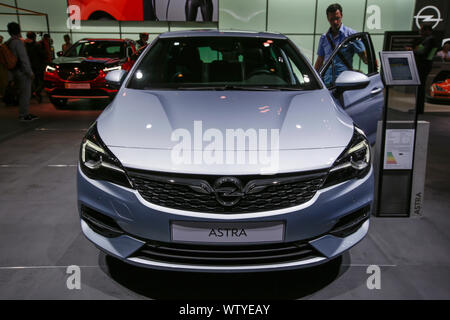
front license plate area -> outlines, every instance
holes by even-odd
[[[90,83],[65,83],[65,88],[68,89],[89,89],[91,88]]]
[[[176,242],[193,243],[201,243],[205,244],[212,243],[216,244],[220,243],[229,244],[277,242],[284,241],[285,229],[285,223],[280,221],[270,222],[235,222],[231,223],[213,222],[200,222],[178,221],[173,221],[171,227],[172,241]]]

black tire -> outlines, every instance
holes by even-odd
[[[68,99],[64,98],[54,98],[50,97],[49,99],[52,104],[56,107],[63,107],[67,105],[67,103]]]

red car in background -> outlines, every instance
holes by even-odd
[[[430,87],[429,96],[427,96],[427,101],[431,103],[437,103],[450,104],[450,69],[446,70],[442,70],[432,81],[432,83]],[[449,66],[450,68],[450,63]]]
[[[80,7],[81,13],[81,20],[95,20],[106,19],[124,21],[132,21],[155,20],[153,17],[144,17],[144,10],[148,14],[154,13],[153,6],[153,0],[68,0],[68,5],[76,5]]]
[[[117,89],[109,87],[105,80],[106,74],[110,71],[119,69],[130,70],[136,59],[136,50],[133,40],[125,39],[82,39],[70,47],[65,53],[59,52],[59,57],[55,59],[46,67],[44,75],[44,87],[51,102],[56,106],[64,106],[69,98],[84,98],[111,99],[117,93]]]

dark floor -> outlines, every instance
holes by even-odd
[[[93,108],[87,101],[74,101],[67,108],[57,110],[49,103],[33,104],[30,110],[42,118],[30,125],[17,122],[17,108],[0,106],[0,299],[98,299],[197,298],[206,299],[249,298],[358,299],[450,299],[450,167],[450,112],[426,113],[423,118],[431,123],[424,211],[424,218],[372,218],[368,236],[358,245],[340,259],[319,267],[296,271],[269,273],[241,274],[206,274],[153,271],[129,266],[102,254],[82,235],[76,207],[76,165],[80,141],[89,125],[98,115],[104,105],[96,103]],[[70,264],[81,267],[81,290],[69,290],[67,268]],[[368,290],[368,265],[378,265],[381,269],[381,289]]]

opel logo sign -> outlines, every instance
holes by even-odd
[[[238,203],[244,195],[244,193],[242,190],[242,185],[239,179],[232,177],[221,177],[215,181],[214,186],[213,186],[216,199],[221,205],[226,206],[232,206]]]
[[[441,14],[438,8],[430,5],[431,6],[426,6],[421,9],[417,14],[418,15],[414,16],[417,28],[421,29],[420,28],[421,23],[434,22],[433,27],[432,25],[433,30],[443,19],[441,18]]]

